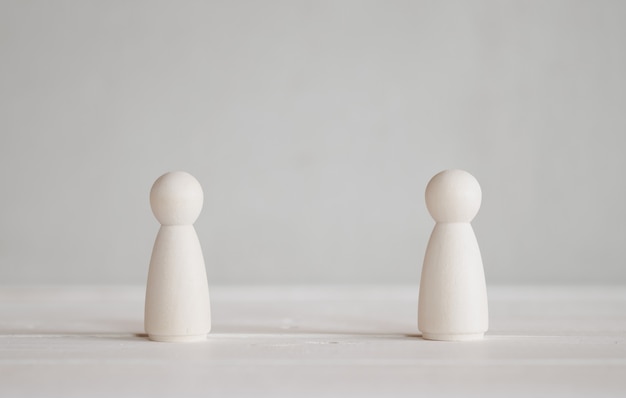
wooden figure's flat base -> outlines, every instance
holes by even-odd
[[[450,341],[465,341],[482,340],[484,337],[484,333],[466,334],[448,334],[426,333],[422,333],[422,337],[427,340]]]
[[[148,336],[150,340],[154,341],[163,342],[199,342],[207,340],[207,334],[191,335],[155,335],[149,334]]]

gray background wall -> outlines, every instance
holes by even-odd
[[[205,253],[210,283],[418,283],[425,246],[433,225],[423,203],[423,190],[431,175],[450,167],[466,168],[481,181],[484,205],[474,222],[489,283],[626,283],[625,128],[626,124],[626,1],[345,1],[0,1],[0,284],[93,283],[144,283],[157,224],[149,209],[148,194],[152,181],[167,170],[187,170],[197,177],[205,189],[205,208],[196,225]]]

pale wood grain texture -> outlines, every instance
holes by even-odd
[[[211,397],[242,396],[626,396],[626,287],[490,287],[490,329],[483,342],[429,342],[417,336],[416,314],[418,289],[404,286],[370,287],[240,287],[212,287],[211,293],[214,328],[207,342],[183,344],[150,342],[143,334],[143,287],[0,287],[0,397],[116,397],[131,396],[162,397],[185,396]]]

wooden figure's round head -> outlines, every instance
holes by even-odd
[[[435,175],[430,181],[427,186],[425,195],[427,209],[436,222],[470,222],[477,214],[481,204],[482,194],[480,186],[477,180],[469,173],[463,170],[455,169],[443,171]]]
[[[191,174],[181,171],[175,172],[168,172],[157,179],[153,185],[150,194],[150,202],[153,213],[159,222],[163,225],[189,225],[194,223],[198,217],[202,209],[203,201],[203,192],[200,184]]]

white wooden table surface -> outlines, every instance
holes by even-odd
[[[132,397],[317,396],[501,396],[626,397],[626,287],[490,287],[490,329],[484,342],[437,342],[421,340],[416,329],[417,288],[404,286],[370,287],[212,287],[213,331],[205,343],[176,344],[149,342],[143,334],[143,287],[0,287],[0,397]]]

